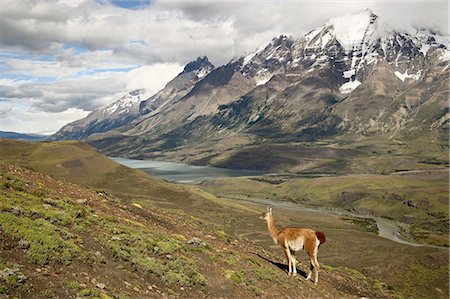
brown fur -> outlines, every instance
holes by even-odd
[[[289,270],[289,274],[297,275],[295,263],[296,263],[294,253],[304,248],[311,260],[311,270],[314,270],[316,284],[318,280],[318,271],[320,266],[317,260],[317,255],[318,247],[326,241],[325,233],[306,228],[294,227],[286,227],[279,230],[276,227],[273,217],[271,208],[268,208],[266,212],[259,218],[266,220],[269,232],[269,233],[276,243],[282,247],[288,262]],[[311,278],[312,271],[311,271],[307,278]]]
[[[316,231],[316,235],[320,242],[319,246],[324,243],[325,243],[326,239],[326,237],[324,233],[319,231]]]

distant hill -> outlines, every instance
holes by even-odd
[[[132,169],[121,165],[108,158],[86,143],[79,141],[44,142],[36,143],[5,139],[0,139],[0,151],[1,161],[32,169],[57,178],[66,180],[74,183],[92,187],[107,189],[109,193],[117,190],[122,194],[127,194],[131,196],[141,194],[158,197],[162,194],[167,194],[174,195],[170,199],[175,201],[178,189],[161,180],[149,176],[145,173],[136,169]]]
[[[27,134],[12,132],[4,131],[0,131],[0,138],[5,138],[18,140],[35,141],[39,141],[43,140],[48,137],[48,136],[36,134]]]

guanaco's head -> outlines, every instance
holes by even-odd
[[[259,219],[267,221],[272,217],[272,209],[271,207],[267,207],[267,208],[266,212],[263,213],[259,218]]]

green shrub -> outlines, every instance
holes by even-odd
[[[244,282],[244,277],[242,272],[235,272],[231,274],[230,279],[234,282],[238,284],[240,284]]]
[[[225,275],[225,276],[235,283],[238,284],[244,283],[245,280],[244,275],[242,271],[224,270],[223,271]]]
[[[172,240],[163,240],[165,241],[161,241],[157,242],[158,249],[158,253],[163,254],[172,254],[177,250],[181,248],[181,246],[178,241]]]
[[[276,271],[270,267],[262,263],[255,259],[251,258],[249,260],[250,267],[257,278],[261,280],[274,281],[279,281],[280,275],[279,271]]]
[[[217,230],[215,233],[217,237],[224,239],[228,236],[227,235],[223,230]]]
[[[0,282],[0,294],[7,294],[8,292],[8,287],[4,284],[2,283],[4,282]]]
[[[78,292],[78,296],[83,297],[89,297],[87,296],[94,297],[99,297],[100,295],[100,291],[96,289],[90,289],[86,288],[84,289],[83,289]]]
[[[54,298],[56,295],[53,291],[49,289],[44,289],[46,290],[43,290],[39,292],[39,296],[45,298]]]
[[[66,264],[70,263],[73,256],[80,252],[80,248],[70,240],[63,240],[59,234],[60,230],[56,227],[43,219],[37,219],[33,220],[28,218],[19,217],[8,213],[0,213],[0,224],[4,232],[14,238],[26,240],[31,245],[27,251],[28,257],[31,261],[40,265],[44,265],[51,261],[60,262]]]
[[[64,279],[63,281],[63,285],[67,288],[72,289],[80,289],[81,287],[80,283],[77,281],[72,280],[68,280]]]

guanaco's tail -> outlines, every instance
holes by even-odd
[[[319,246],[324,243],[325,243],[326,239],[325,234],[323,233],[324,232],[316,231],[316,235],[319,240],[320,244],[319,242]]]

